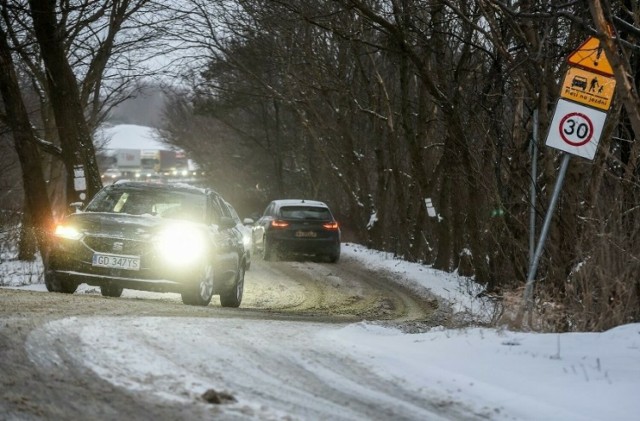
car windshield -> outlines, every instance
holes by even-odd
[[[158,216],[163,218],[187,220],[202,223],[205,219],[205,196],[188,192],[151,190],[136,188],[117,188],[115,189],[107,189],[100,191],[85,209],[89,212],[95,212]]]
[[[320,207],[298,206],[289,206],[281,208],[280,213],[281,217],[285,219],[296,219],[331,220],[332,218],[329,209]]]

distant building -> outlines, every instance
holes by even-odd
[[[98,152],[98,162],[104,184],[123,178],[132,179],[146,179],[163,180],[176,178],[183,179],[201,175],[195,165],[187,158],[185,153],[159,141],[156,130],[150,127],[126,124],[111,126],[103,126],[98,129],[94,137]]]

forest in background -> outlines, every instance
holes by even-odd
[[[173,81],[160,133],[168,142],[187,151],[210,176],[210,185],[228,198],[245,216],[261,210],[271,198],[300,197],[324,200],[335,210],[347,239],[440,269],[472,277],[495,295],[523,288],[528,271],[534,112],[539,116],[535,214],[538,231],[547,208],[560,163],[560,152],[543,145],[567,66],[566,57],[589,36],[598,36],[615,70],[618,90],[594,161],[572,159],[538,272],[535,310],[549,330],[601,330],[640,319],[640,210],[638,157],[639,105],[637,96],[640,9],[636,1],[579,0],[562,2],[527,0],[242,0],[234,1],[184,0],[179,4],[148,1],[85,1],[76,3],[102,8],[101,18],[58,20],[58,28],[71,23],[89,26],[120,10],[121,22],[114,27],[114,36],[105,52],[121,52],[121,66],[136,53],[135,37],[119,37],[135,29],[174,52],[195,52],[169,64]],[[29,54],[17,54],[22,38],[10,36],[16,22],[5,12],[2,36],[16,63],[23,91],[53,97],[56,87],[45,75],[39,83],[19,61],[32,56],[33,69],[48,65],[31,39]],[[77,96],[91,128],[108,114],[110,91],[124,97],[135,90],[112,83],[80,83],[101,70],[76,72],[76,84],[88,92]],[[63,37],[96,32],[63,30],[61,44],[68,62],[91,58],[88,48],[77,50]],[[91,168],[90,154],[63,159],[68,177],[70,164]],[[54,121],[81,117],[55,113],[33,127],[60,128]],[[63,151],[81,151],[84,140],[65,146],[60,135],[50,138]],[[39,153],[47,157],[43,141],[23,139],[39,147]],[[136,65],[129,64],[126,81],[134,80]],[[12,11],[19,2],[1,2],[5,11]],[[438,216],[430,217],[426,201],[432,202]],[[155,10],[155,19],[144,19],[144,11]],[[111,61],[100,58],[105,73]],[[84,16],[79,7],[69,16]],[[23,20],[24,30],[27,35],[30,19]],[[42,110],[57,104],[43,101]]]

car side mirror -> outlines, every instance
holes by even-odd
[[[229,217],[221,217],[219,220],[219,225],[218,223],[219,228],[224,229],[228,229],[232,228],[236,226],[236,221],[233,219]]]
[[[254,225],[255,221],[251,218],[246,218],[243,220],[243,224],[246,226],[250,226]]]
[[[74,210],[72,211],[75,213],[79,213],[81,208],[85,205],[84,204],[83,202],[73,202],[69,204],[69,208]]]

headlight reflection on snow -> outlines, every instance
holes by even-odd
[[[156,247],[162,258],[173,264],[185,265],[193,262],[198,259],[203,255],[205,247],[205,240],[202,232],[192,225],[179,223],[171,225],[163,229],[156,239]]]

